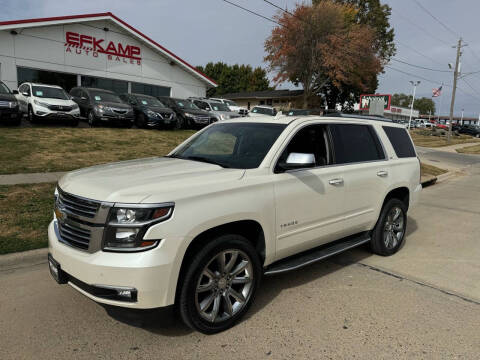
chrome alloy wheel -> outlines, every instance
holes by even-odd
[[[404,226],[405,220],[403,211],[398,207],[393,207],[388,214],[385,223],[384,230],[384,234],[383,238],[385,246],[389,250],[394,248],[401,242],[404,235]]]
[[[195,305],[200,316],[207,321],[214,323],[223,321],[229,319],[238,313],[248,302],[253,290],[253,269],[251,261],[247,254],[242,251],[234,249],[229,249],[221,252],[214,256],[207,264],[201,273],[197,285],[195,293]]]

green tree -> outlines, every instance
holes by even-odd
[[[435,114],[436,109],[435,104],[431,98],[425,97],[416,98],[414,104],[414,109],[419,111],[421,115]],[[393,94],[391,104],[395,106],[406,107],[404,108],[409,108],[412,100],[412,95],[407,95],[403,93]]]
[[[354,21],[359,24],[363,24],[368,26],[375,32],[374,47],[382,63],[386,64],[395,53],[396,49],[394,42],[394,30],[390,25],[389,19],[391,15],[391,7],[386,4],[381,4],[379,0],[332,0],[337,3],[350,5],[355,7],[357,11]],[[351,84],[346,83],[342,83],[338,87],[329,80],[324,86],[322,90],[329,108],[333,108],[338,103],[343,104],[344,110],[353,109],[353,104],[358,101],[359,95],[364,92],[370,93],[374,93],[378,85],[378,79],[376,75],[367,85],[365,88],[360,88]],[[313,4],[318,4],[325,0],[312,0]]]
[[[239,64],[230,65],[220,62],[215,63],[209,62],[204,66],[197,66],[197,69],[218,83],[218,87],[207,90],[207,96],[219,96],[228,93],[247,91],[260,91],[270,89],[266,71],[260,67],[253,68],[249,65],[237,65]]]

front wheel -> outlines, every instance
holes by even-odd
[[[89,111],[87,116],[88,122],[88,123],[90,126],[91,127],[95,127],[97,124],[97,120],[96,122],[95,116],[93,112],[94,111]]]
[[[31,106],[29,106],[28,109],[28,119],[30,123],[35,123],[37,119],[36,115],[35,115]]]
[[[245,314],[252,303],[259,284],[262,272],[259,256],[250,242],[242,236],[233,234],[220,235],[202,248],[191,260],[179,290],[178,308],[183,321],[191,328],[206,334],[216,333],[230,328]]]
[[[393,198],[386,202],[383,207],[376,225],[372,232],[371,247],[372,251],[376,254],[384,256],[392,255],[399,250],[404,240],[407,222],[407,212],[405,204],[401,200]]]

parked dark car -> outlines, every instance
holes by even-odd
[[[158,97],[159,100],[166,105],[176,113],[177,121],[177,128],[194,128],[203,127],[208,125],[213,122],[217,121],[217,119],[209,114],[209,112],[202,110],[190,101],[185,99],[174,98],[166,97]]]
[[[5,123],[11,125],[20,125],[22,117],[16,97],[4,83],[0,81],[0,122]]]
[[[465,134],[470,135],[475,137],[480,138],[480,126],[478,125],[463,125],[459,127],[457,131],[462,134]]]
[[[96,88],[76,87],[71,90],[70,94],[75,102],[80,106],[80,114],[87,119],[90,126],[96,126],[102,123],[106,124],[107,123],[114,124],[129,128],[133,126],[134,118],[133,108],[128,104],[122,101],[118,95],[111,91]]]
[[[155,97],[146,95],[132,93],[134,94],[121,94],[120,97],[123,101],[129,104],[133,107],[135,120],[135,125],[140,128],[174,128],[176,125],[176,116],[174,111],[165,105]]]

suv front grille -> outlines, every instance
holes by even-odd
[[[98,210],[100,203],[93,201],[77,197],[76,196],[59,191],[58,201],[60,206],[62,206],[69,212],[76,215],[88,218],[94,218]]]
[[[126,114],[127,112],[127,110],[115,109],[113,109],[113,112],[117,114]]]
[[[54,105],[50,105],[49,108],[50,110],[57,111],[64,111],[68,112],[72,110],[73,107],[71,106]]]
[[[59,221],[58,224],[59,231],[62,241],[66,243],[71,246],[79,248],[84,250],[88,250],[91,236],[91,230],[83,229],[77,226],[73,223],[68,223]]]
[[[197,115],[199,116],[195,116],[194,118],[196,122],[199,122],[208,124],[210,119],[210,118],[211,117],[207,116]]]

